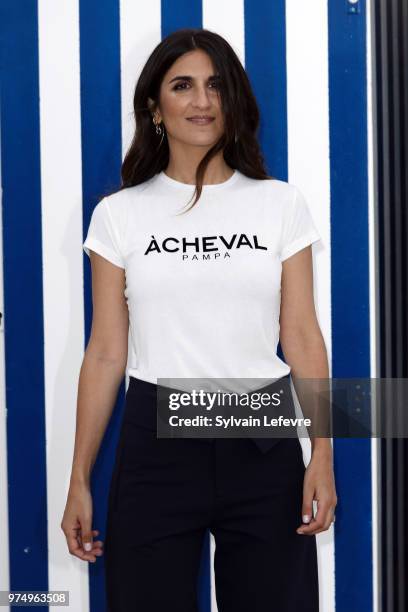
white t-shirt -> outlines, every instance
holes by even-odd
[[[158,378],[254,378],[269,381],[287,375],[291,368],[275,354],[279,338],[281,262],[308,245],[320,239],[304,196],[295,185],[275,179],[263,180],[250,179],[236,169],[234,173],[226,182],[204,186],[201,197],[192,209],[181,215],[194,192],[194,186],[179,182],[162,172],[142,184],[122,190],[101,200],[95,207],[83,247],[88,256],[91,249],[125,271],[126,277],[125,297],[129,308],[130,332],[130,348],[126,374],[156,384]]]

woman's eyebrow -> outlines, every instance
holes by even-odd
[[[193,81],[194,79],[194,77],[187,75],[184,76],[182,75],[178,76],[175,76],[167,83],[170,84],[174,81],[179,80],[184,80]],[[214,80],[219,78],[219,75],[210,75],[212,76],[208,77],[208,80]]]

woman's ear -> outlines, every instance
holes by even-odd
[[[152,114],[154,114],[156,109],[156,105],[153,99],[149,97],[147,101],[149,110]]]

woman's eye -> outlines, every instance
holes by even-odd
[[[177,84],[173,89],[176,90],[182,89],[181,90],[185,89],[184,85],[190,85],[186,82],[185,82]],[[219,86],[218,82],[213,82],[211,83],[210,84],[211,88],[216,88],[217,90]]]
[[[181,88],[182,89],[183,89],[185,88],[181,86],[186,85],[188,84],[185,82],[183,83],[177,84],[174,88],[174,90],[177,90]]]

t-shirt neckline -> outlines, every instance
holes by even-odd
[[[186,190],[194,190],[196,185],[184,183],[170,177],[162,170],[158,175],[159,180],[167,185]],[[211,184],[207,184],[203,185],[203,191],[212,191],[223,189],[235,183],[238,178],[239,171],[235,168],[233,174],[225,181],[221,183]]]

